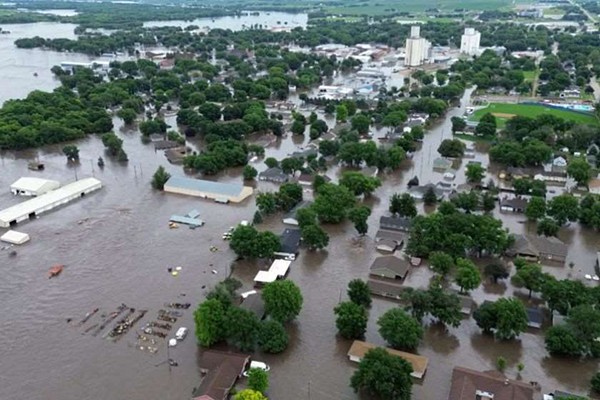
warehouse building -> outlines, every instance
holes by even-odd
[[[100,181],[94,178],[86,178],[72,183],[34,198],[0,211],[0,227],[7,228],[15,225],[20,222],[30,219],[34,219],[39,215],[61,205],[66,204],[91,192],[99,189],[103,186]]]
[[[217,182],[190,178],[173,176],[168,180],[164,186],[164,191],[166,192],[186,195],[210,199],[222,203],[238,203],[242,201],[253,194],[253,188],[237,184]]]
[[[11,192],[15,195],[28,196],[39,196],[52,190],[58,189],[60,187],[60,183],[57,181],[44,179],[40,178],[30,177],[23,177],[14,182],[10,187]]]

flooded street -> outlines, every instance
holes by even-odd
[[[103,182],[103,189],[16,228],[31,235],[31,242],[17,248],[18,256],[10,258],[7,250],[0,251],[3,278],[0,282],[2,364],[0,368],[0,399],[100,399],[131,400],[154,399],[181,400],[190,399],[193,388],[199,384],[198,350],[193,333],[193,310],[213,285],[232,272],[249,288],[261,263],[233,262],[235,257],[221,237],[223,232],[243,220],[251,220],[255,210],[254,197],[239,205],[224,205],[199,199],[157,192],[150,187],[151,175],[162,164],[172,175],[183,174],[181,166],[170,165],[150,144],[142,145],[139,132],[122,131],[116,121],[115,131],[123,140],[130,162],[122,165],[106,156],[99,137],[91,136],[78,142],[81,160],[77,167],[68,166],[60,146],[43,148],[38,151],[0,153],[0,209],[24,200],[11,195],[7,187],[21,176],[34,176],[58,180],[63,184],[92,175]],[[407,181],[417,174],[422,184],[439,182],[443,174],[431,171],[440,141],[451,136],[450,117],[463,114],[465,108],[451,109],[443,123],[434,126],[426,135],[421,148],[402,170],[381,176],[383,184],[367,202],[372,209],[367,237],[359,239],[351,223],[325,227],[332,239],[326,251],[310,252],[304,249],[291,267],[289,278],[301,287],[305,302],[298,319],[289,326],[290,345],[282,355],[255,355],[256,359],[271,364],[269,398],[277,400],[359,399],[348,385],[356,366],[345,356],[352,342],[337,338],[332,307],[345,298],[346,283],[355,278],[367,279],[370,264],[377,255],[373,241],[380,215],[387,215],[389,196],[405,190]],[[414,400],[446,400],[453,366],[459,365],[480,370],[494,369],[498,355],[507,359],[507,377],[516,378],[516,365],[521,361],[526,367],[521,374],[523,381],[538,381],[546,393],[558,388],[587,394],[590,376],[598,369],[597,361],[580,362],[549,358],[544,348],[543,332],[531,330],[512,342],[494,342],[493,338],[482,336],[473,319],[465,319],[459,328],[428,327],[418,353],[430,358],[426,378],[413,386]],[[162,340],[157,354],[152,355],[134,348],[135,332],[131,331],[116,343],[85,333],[85,328],[101,321],[100,314],[113,312],[121,303],[149,311],[133,330],[156,318],[165,302],[189,302],[193,305],[176,323],[172,333],[181,325],[191,329],[189,337],[169,352],[180,365],[170,370],[166,364],[155,366],[167,359],[166,341]],[[15,34],[0,36],[2,87],[0,102],[12,97],[23,97],[32,89],[50,90],[57,85],[48,68],[67,58],[73,61],[85,56],[14,48],[15,35],[35,36],[34,30],[21,24],[5,26]],[[576,225],[562,230],[559,237],[570,245],[568,261],[574,261],[573,278],[592,272],[599,236]],[[514,293],[526,298],[526,290],[516,290],[507,282],[496,285],[485,284],[471,293],[478,304]],[[196,230],[167,228],[171,214],[184,214],[196,208],[207,225]],[[366,340],[378,344],[385,344],[377,332],[376,319],[397,303],[374,298]],[[266,150],[266,156],[283,157],[309,140],[288,136]],[[405,285],[425,288],[432,275],[426,266],[412,268]],[[54,24],[48,31],[39,24],[34,24],[42,37],[73,37],[73,26]],[[496,214],[514,234],[529,228],[523,215]],[[282,232],[281,214],[269,217],[259,228]],[[57,263],[66,265],[63,273],[57,279],[47,279],[48,267]],[[561,278],[570,275],[569,267],[547,266],[544,270]],[[37,157],[47,166],[44,172],[28,171],[27,162]],[[242,182],[239,170],[218,176],[219,181]],[[101,308],[82,328],[75,325],[86,313],[96,308]],[[464,170],[467,160],[462,161],[455,182],[464,183]],[[182,266],[181,275],[174,277],[167,272],[168,267]],[[258,190],[276,190],[276,186],[263,182],[257,183]],[[476,159],[489,166],[487,154],[476,153]],[[95,163],[100,155],[107,161],[103,171]],[[337,166],[327,173],[336,181]],[[261,161],[253,166],[260,170],[266,168]],[[468,101],[469,90],[461,105]]]

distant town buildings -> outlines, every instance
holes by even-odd
[[[481,34],[473,28],[465,28],[464,33],[461,38],[461,45],[460,49],[461,53],[466,54],[472,56],[477,55],[479,52]]]
[[[412,26],[410,37],[406,39],[405,54],[405,65],[411,67],[420,66],[429,58],[429,54],[431,47],[431,43],[424,38],[420,37],[420,26]]]

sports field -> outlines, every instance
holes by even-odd
[[[531,117],[533,118],[539,115],[546,114],[550,114],[567,120],[571,120],[581,124],[600,125],[598,120],[594,114],[583,114],[566,110],[555,109],[546,107],[540,105],[520,104],[498,103],[491,103],[488,107],[475,111],[469,119],[473,121],[477,121],[485,114],[489,112],[496,116],[499,127],[503,127],[507,120],[517,115]]]

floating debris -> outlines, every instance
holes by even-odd
[[[191,305],[191,303],[165,303],[165,307],[179,309],[189,309]]]
[[[99,325],[98,323],[96,324],[95,324],[87,328],[82,334],[83,335],[88,333]]]
[[[96,330],[92,333],[92,336],[96,336],[103,330],[120,314],[125,310],[128,308],[125,304],[121,304],[117,309],[117,310],[109,314]]]
[[[51,267],[48,272],[48,277],[49,279],[57,276],[61,274],[64,268],[64,265],[63,265],[58,264]]]
[[[84,317],[78,324],[77,326],[81,326],[87,322],[91,317],[99,311],[99,308],[95,308],[95,309],[87,313]]]

